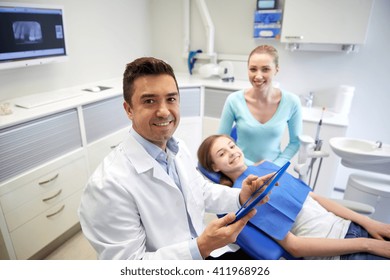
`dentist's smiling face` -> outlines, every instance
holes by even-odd
[[[249,80],[254,88],[264,89],[272,86],[272,81],[274,77],[278,71],[278,66],[275,64],[274,57],[267,53],[253,53],[248,62],[248,74]]]
[[[165,150],[167,141],[172,137],[180,121],[179,94],[174,78],[169,75],[164,74],[162,75],[148,75],[137,78],[134,82],[134,91],[132,97],[132,106],[125,102],[125,109],[129,117],[132,121],[132,125],[135,131],[146,139]]]

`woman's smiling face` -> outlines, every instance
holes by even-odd
[[[253,53],[248,62],[248,74],[249,80],[254,88],[263,88],[272,86],[272,82],[273,78],[276,74],[278,72],[278,68],[275,63],[273,56],[267,53]]]

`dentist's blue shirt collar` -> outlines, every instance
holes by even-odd
[[[130,133],[145,149],[153,158],[161,160],[166,160],[167,151],[163,151],[161,148],[147,140],[136,132],[133,128],[130,131]],[[168,141],[167,144],[167,148],[175,155],[178,153],[179,147],[175,139],[171,137]],[[164,154],[165,158],[161,158]]]

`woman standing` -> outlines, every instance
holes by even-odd
[[[279,70],[278,54],[276,49],[269,45],[262,45],[257,47],[250,53],[248,61],[248,75],[252,88],[237,91],[228,96],[222,112],[220,125],[218,133],[225,134],[229,134],[235,124],[237,131],[237,144],[243,151],[246,159],[246,163],[250,165],[261,160],[267,160],[281,166],[292,158],[297,152],[299,148],[299,141],[298,137],[302,129],[302,121],[301,106],[299,97],[292,93],[273,86],[273,79]],[[281,142],[286,126],[288,126],[289,138],[289,142],[285,149],[281,150]]]

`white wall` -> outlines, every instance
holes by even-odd
[[[100,80],[114,78],[122,76],[126,63],[139,56],[150,55],[150,40],[151,36],[150,25],[150,2],[143,0],[117,0],[113,1],[105,0],[52,0],[48,1],[36,0],[13,1],[13,2],[60,5],[65,7],[65,28],[68,50],[70,59],[66,62],[0,71],[0,101],[30,94],[58,89]]]
[[[231,54],[247,56],[254,47],[260,44],[273,44],[280,52],[280,72],[277,78],[281,86],[298,94],[305,94],[312,90],[332,87],[343,84],[355,86],[356,88],[350,115],[350,123],[346,136],[375,140],[379,139],[390,144],[390,107],[390,73],[389,69],[390,57],[388,51],[390,44],[390,0],[375,0],[369,26],[366,44],[360,48],[359,53],[352,54],[321,52],[290,52],[284,49],[284,45],[275,40],[261,40],[252,38],[253,17],[256,1],[228,0],[205,0],[215,27],[215,51],[220,54]],[[186,59],[182,57],[183,45],[182,0],[172,0],[166,1],[152,0],[153,6],[153,32],[159,36],[153,36],[153,53],[169,61],[177,71],[188,72]],[[206,50],[206,36],[196,6],[192,2],[191,23],[191,50],[201,49]],[[349,170],[340,166],[337,185],[344,188]]]

